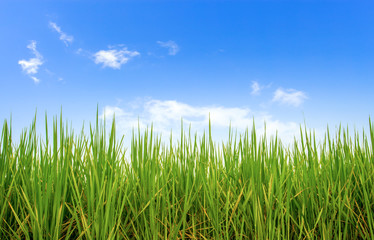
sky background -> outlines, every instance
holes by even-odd
[[[369,1],[150,1],[0,1],[0,120],[12,118],[14,133],[19,134],[21,129],[30,125],[36,110],[38,126],[43,126],[45,111],[51,119],[62,110],[64,119],[72,123],[74,129],[79,130],[83,124],[95,121],[96,109],[98,105],[100,115],[110,119],[116,113],[118,133],[129,135],[132,127],[138,125],[145,126],[153,122],[156,130],[166,135],[170,129],[179,129],[181,116],[197,132],[207,128],[209,115],[218,138],[226,131],[229,123],[240,131],[251,125],[254,118],[259,129],[263,129],[263,121],[267,122],[267,131],[279,133],[285,140],[290,140],[304,122],[320,135],[325,131],[327,124],[333,129],[340,123],[361,129],[368,126],[369,115],[373,116],[374,86],[374,3]]]

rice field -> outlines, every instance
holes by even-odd
[[[240,134],[231,130],[227,142],[219,143],[212,141],[210,128],[204,135],[199,137],[190,131],[181,131],[181,137],[176,141],[170,137],[170,144],[162,144],[160,136],[155,135],[152,128],[144,131],[133,130],[131,146],[124,146],[122,136],[116,136],[115,121],[108,130],[98,119],[89,129],[89,134],[76,133],[60,119],[55,118],[50,130],[46,119],[45,137],[40,137],[37,133],[35,121],[19,136],[13,136],[10,121],[4,120],[0,141],[0,239],[252,239],[374,239],[374,133],[373,124],[369,118],[369,132],[355,133],[353,137],[348,135],[348,129],[340,128],[332,134],[327,128],[324,140],[318,143],[312,132],[304,128],[300,129],[300,140],[286,148],[276,136],[269,140],[264,136],[257,135],[254,127]]]

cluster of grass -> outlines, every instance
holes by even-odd
[[[46,126],[46,137],[42,139],[37,136],[34,122],[29,129],[23,132],[18,143],[14,144],[11,127],[5,120],[0,140],[0,239],[310,239],[374,239],[374,154],[374,130],[370,120],[369,136],[356,134],[353,138],[349,137],[347,129],[339,129],[332,138],[327,130],[325,140],[318,143],[311,132],[301,130],[301,140],[286,149],[276,137],[269,141],[264,137],[257,137],[255,130],[248,130],[236,137],[231,132],[227,143],[217,144],[212,141],[210,132],[200,137],[182,132],[179,140],[166,145],[162,144],[160,137],[153,135],[152,129],[134,133],[129,151],[129,160],[125,158],[125,149],[122,141],[117,140],[114,120],[109,133],[105,129],[105,124],[96,122],[96,126],[90,127],[89,134],[76,134],[60,121],[54,120],[51,134]]]

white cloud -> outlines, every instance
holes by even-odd
[[[67,47],[69,43],[71,44],[73,42],[74,38],[73,36],[68,35],[64,32],[61,29],[57,24],[53,22],[49,22],[49,26],[53,29],[58,33],[59,33],[60,37],[59,39],[63,41],[64,42]]]
[[[282,88],[278,88],[274,93],[273,100],[273,102],[278,102],[282,104],[289,105],[296,107],[301,105],[307,98],[306,94],[302,91],[294,90],[296,89],[291,89],[283,90]]]
[[[32,80],[33,80],[35,84],[38,84],[40,81],[41,80],[33,76],[30,76]]]
[[[257,81],[252,81],[251,87],[252,91],[251,90],[251,95],[260,95],[262,90],[266,89],[271,87],[272,83],[270,83],[266,85],[262,85]]]
[[[140,55],[140,53],[136,51],[130,51],[125,47],[121,48],[123,49],[117,49],[101,50],[95,53],[94,56],[95,60],[94,60],[96,64],[102,64],[104,68],[105,67],[109,67],[115,69],[120,69],[121,65],[125,64],[132,58],[136,56]]]
[[[109,118],[113,117],[114,114],[115,116],[116,117],[122,117],[127,115],[129,115],[125,113],[121,108],[114,106],[106,106],[105,108],[104,106],[103,115],[100,117],[104,117]]]
[[[182,117],[186,129],[190,124],[193,131],[192,133],[196,132],[201,133],[208,130],[209,122],[210,117],[212,132],[216,141],[226,141],[229,125],[241,132],[247,128],[251,128],[254,120],[256,123],[256,128],[259,134],[264,133],[264,122],[266,122],[266,131],[268,137],[277,133],[285,143],[292,143],[294,136],[298,136],[299,130],[299,124],[291,121],[287,122],[283,122],[275,119],[269,113],[255,112],[246,107],[201,106],[194,106],[173,100],[164,101],[160,100],[149,99],[145,100],[139,100],[136,107],[131,106],[126,108],[121,108],[117,106],[105,106],[101,117],[105,116],[109,123],[115,112],[117,128],[120,134],[131,135],[131,130],[139,125],[141,129],[152,124],[156,132],[161,133],[164,137],[169,135],[171,128],[177,136],[181,126]]]
[[[259,95],[261,90],[262,89],[257,81],[252,81],[251,89],[252,87],[251,95]]]
[[[36,74],[38,72],[39,66],[41,66],[43,63],[41,59],[37,58],[32,58],[28,60],[21,60],[17,63],[21,65],[23,71],[24,71],[28,74]]]
[[[158,41],[156,42],[162,47],[168,48],[168,54],[171,55],[176,55],[179,51],[179,46],[173,41],[170,40],[166,42]]]
[[[82,48],[78,48],[80,49],[76,50],[76,54],[81,54],[83,50]]]
[[[40,80],[35,77],[31,76],[38,73],[39,68],[43,63],[43,58],[41,54],[37,51],[36,46],[36,41],[32,40],[30,44],[26,47],[31,50],[35,57],[28,60],[20,60],[19,59],[18,64],[21,65],[22,70],[33,79],[35,83],[38,83]]]

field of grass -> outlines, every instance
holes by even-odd
[[[154,135],[152,129],[143,132],[134,131],[131,146],[124,146],[116,135],[115,122],[107,132],[103,123],[97,122],[90,128],[89,135],[77,134],[60,120],[54,119],[52,129],[45,128],[47,138],[38,137],[34,122],[20,137],[13,136],[9,122],[4,121],[0,141],[0,239],[312,239],[374,239],[374,134],[373,123],[369,120],[370,130],[350,137],[347,129],[341,128],[331,136],[327,129],[325,140],[317,143],[312,133],[304,129],[300,130],[301,140],[287,148],[282,145],[280,139],[274,138],[270,141],[256,135],[253,129],[236,136],[231,133],[226,143],[216,143],[211,140],[210,129],[202,138],[182,131],[179,141],[170,140],[170,144],[163,145],[160,138]]]

